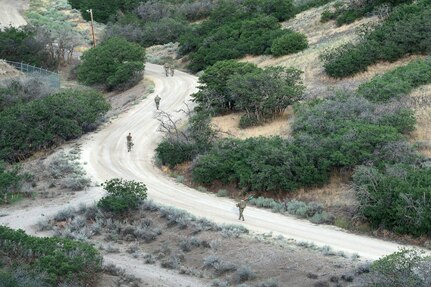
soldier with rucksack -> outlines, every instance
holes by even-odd
[[[239,220],[240,220],[244,221],[244,217],[243,215],[244,209],[245,209],[247,204],[245,200],[243,199],[238,203],[236,205],[239,209]]]
[[[156,97],[154,99],[156,105],[156,109],[159,110],[159,106],[161,98],[160,99],[159,95],[156,95]]]

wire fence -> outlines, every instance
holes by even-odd
[[[17,62],[6,60],[6,63],[12,66],[16,69],[26,74],[39,77],[48,83],[51,87],[56,88],[60,88],[60,78],[59,74],[45,69],[26,64],[21,62]]]

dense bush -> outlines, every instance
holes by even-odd
[[[345,24],[349,24],[357,20],[374,12],[383,6],[387,8],[384,10],[389,10],[391,7],[405,3],[411,3],[413,0],[379,0],[377,1],[357,1],[351,2],[351,4],[347,6],[345,5],[338,5],[334,11],[325,10],[322,14],[321,18],[321,22],[325,22],[331,20],[336,20],[337,27]]]
[[[271,52],[274,56],[278,56],[285,55],[298,52],[303,50],[308,47],[308,43],[307,39],[305,35],[297,32],[292,32],[284,35],[274,40],[271,47]]]
[[[68,0],[72,7],[80,10],[82,17],[89,22],[90,18],[90,14],[86,11],[92,8],[94,20],[98,22],[107,23],[109,20],[114,19],[119,11],[124,12],[132,11],[142,1],[138,0],[118,0],[112,1],[106,6],[106,1],[102,0]]]
[[[14,105],[18,103],[24,103],[28,102],[32,100],[39,99],[47,96],[51,94],[54,90],[44,81],[36,77],[19,77],[6,79],[0,81],[0,112],[5,109]]]
[[[110,89],[118,89],[129,82],[129,79],[136,81],[136,75],[139,75],[144,70],[145,54],[145,50],[138,45],[121,38],[110,38],[96,47],[89,50],[84,53],[81,58],[82,62],[78,69],[78,80],[87,85],[100,84],[104,84]]]
[[[431,212],[429,208],[431,204],[431,168],[421,168],[403,164],[396,165],[387,165],[384,171],[379,171],[377,168],[361,166],[357,168],[353,177],[356,191],[362,212],[374,227],[381,227],[392,230],[399,233],[406,233],[416,235],[431,235]]]
[[[10,196],[14,193],[18,192],[22,184],[23,180],[25,180],[30,175],[21,173],[19,168],[17,166],[10,168],[6,168],[6,164],[0,161],[0,203],[8,203]]]
[[[121,36],[131,42],[137,43],[145,47],[148,47],[153,45],[164,44],[171,42],[177,42],[180,36],[188,30],[188,25],[185,21],[171,18],[164,18],[155,22],[135,23],[125,23],[117,22],[117,23],[108,25],[105,35],[105,39]]]
[[[216,134],[211,125],[211,119],[208,114],[200,112],[188,114],[188,125],[180,131],[176,125],[170,126],[172,122],[172,117],[169,115],[168,119],[162,120],[161,126],[163,126],[162,131],[165,132],[165,139],[157,146],[156,151],[157,157],[161,164],[172,167],[180,163],[191,160],[199,154],[204,153],[211,148],[215,140]]]
[[[385,21],[373,30],[365,31],[363,36],[357,44],[349,44],[328,52],[322,56],[325,70],[330,76],[339,78],[348,76],[366,70],[368,66],[379,61],[395,61],[408,54],[423,53],[427,53],[431,51],[430,47],[431,31],[422,29],[431,25],[431,6],[428,1],[423,0],[410,4],[406,4],[398,6]]]
[[[56,145],[68,140],[76,138],[86,132],[93,130],[96,126],[97,122],[109,109],[109,105],[100,93],[90,90],[66,90],[38,100],[34,100],[30,102],[21,104],[17,104],[10,108],[0,112],[0,159],[11,162],[20,160],[29,156],[38,150]]]
[[[235,101],[231,93],[228,88],[227,83],[230,78],[236,75],[243,75],[259,71],[261,71],[255,64],[238,62],[234,60],[217,61],[215,64],[206,68],[203,74],[199,77],[200,89],[198,93],[191,95],[194,97],[194,101],[199,104],[199,109],[202,109],[213,114],[223,113],[223,112],[236,110]]]
[[[382,102],[394,98],[398,98],[409,93],[415,88],[421,85],[431,83],[431,59],[427,58],[426,60],[415,60],[404,66],[395,69],[382,75],[375,76],[372,80],[361,85],[358,89],[358,93],[368,99],[374,102]]]
[[[107,192],[109,194],[98,201],[97,206],[105,211],[114,212],[112,213],[121,214],[125,212],[137,209],[139,205],[147,196],[147,187],[142,183],[131,180],[131,181],[115,178],[108,181],[105,181],[102,185]]]
[[[193,71],[198,71],[221,60],[232,59],[238,58],[247,54],[258,55],[271,53],[271,46],[274,40],[291,32],[287,30],[282,30],[277,18],[282,14],[277,13],[280,12],[286,16],[285,12],[281,12],[285,7],[284,5],[272,6],[269,1],[258,1],[250,0],[241,4],[234,1],[222,1],[211,13],[209,18],[201,24],[193,26],[191,31],[184,34],[180,39],[180,54],[186,54],[191,53],[190,58],[191,62],[189,68]],[[294,11],[287,16],[294,15]]]
[[[188,143],[166,139],[165,139],[156,147],[156,155],[158,159],[160,159],[162,165],[167,165],[173,168],[177,164],[192,160],[195,148],[193,145]]]
[[[431,271],[429,267],[431,264],[431,257],[425,255],[418,251],[411,249],[402,249],[397,252],[386,256],[374,262],[373,263],[370,268],[370,273],[367,277],[367,286],[387,286],[420,287],[431,286]]]
[[[246,127],[272,119],[277,115],[282,114],[286,108],[301,99],[304,88],[300,81],[300,76],[301,72],[292,68],[289,69],[281,67],[269,67],[269,68],[246,74],[237,74],[230,77],[227,83],[228,90],[235,102],[235,106],[237,110],[246,112],[245,113],[239,127]]]
[[[240,127],[246,127],[264,122],[283,112],[288,106],[301,99],[304,88],[300,80],[300,71],[281,67],[272,67],[265,69],[261,69],[252,64],[246,63],[240,63],[233,60],[221,61],[207,68],[199,79],[201,84],[199,92],[193,95],[194,99],[199,105],[197,109],[210,114],[217,114],[232,111],[244,111],[245,115],[240,119]]]
[[[0,226],[0,240],[1,244],[0,249],[3,255],[9,258],[11,264],[29,265],[35,272],[48,275],[43,280],[52,287],[62,283],[73,282],[76,284],[88,286],[94,284],[97,278],[97,274],[101,269],[102,258],[94,247],[88,244],[61,238],[40,238],[27,235],[21,230],[16,231],[4,226]]]
[[[318,161],[314,154],[310,154],[301,148],[277,137],[271,138],[252,138],[245,140],[223,140],[217,144],[206,154],[196,159],[193,166],[192,173],[192,177],[194,181],[207,184],[217,181],[224,183],[235,183],[239,187],[251,190],[272,191],[291,191],[300,186],[311,185],[325,181],[328,176],[328,167],[325,161],[320,161],[318,166],[313,165]]]
[[[27,26],[23,28],[7,27],[0,29],[0,59],[4,59],[12,61],[21,62],[45,68],[54,68],[57,64],[56,59],[51,57],[46,49],[45,43],[41,41],[42,39],[36,35],[36,30]]]

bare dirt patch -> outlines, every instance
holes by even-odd
[[[252,137],[265,136],[265,137],[278,135],[279,136],[286,137],[290,135],[291,125],[293,118],[293,110],[290,106],[282,115],[278,117],[274,120],[259,126],[252,127],[244,129],[239,128],[239,123],[242,113],[237,113],[214,117],[212,119],[212,123],[215,127],[215,128],[221,132],[220,135],[226,137],[230,136],[241,139],[244,139]]]

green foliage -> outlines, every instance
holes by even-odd
[[[422,168],[401,164],[396,165],[388,165],[384,171],[380,171],[376,168],[362,166],[357,168],[353,177],[356,191],[362,212],[375,227],[381,226],[399,233],[406,233],[418,236],[424,234],[429,236],[431,228],[431,212],[429,208],[431,204],[431,168]]]
[[[45,44],[37,38],[35,29],[28,26],[21,28],[10,27],[0,28],[0,59],[4,59],[18,62],[22,62],[40,67],[49,68],[56,67],[57,63],[55,59],[51,58],[45,48]]]
[[[108,181],[105,181],[102,185],[107,192],[109,194],[98,201],[97,206],[102,209],[116,214],[121,214],[138,208],[140,202],[146,199],[147,195],[147,190],[146,186],[142,183],[131,180],[131,181],[116,178]]]
[[[271,47],[271,52],[274,56],[278,56],[295,53],[303,50],[308,47],[308,43],[307,39],[305,35],[297,32],[292,32],[284,35],[274,40]]]
[[[165,139],[157,146],[156,151],[157,158],[160,159],[163,165],[167,165],[172,168],[177,164],[192,160],[194,149],[194,145],[177,141],[173,141],[168,139]]]
[[[223,140],[218,143],[206,154],[196,159],[192,171],[192,179],[196,182],[208,184],[217,181],[224,183],[235,183],[240,188],[246,188],[250,190],[271,191],[291,191],[300,186],[311,185],[325,181],[328,175],[325,161],[319,162],[319,166],[314,166],[316,158],[314,158],[315,154],[308,154],[302,149],[278,137],[266,138],[252,138],[245,140],[237,140],[229,139]]]
[[[22,104],[18,104],[6,110],[0,112],[0,159],[11,162],[23,159],[29,156],[40,149],[52,147],[65,141],[79,137],[84,133],[94,129],[98,120],[108,111],[109,105],[100,93],[92,90],[66,90],[47,97]]]
[[[431,59],[428,58],[424,60],[415,60],[404,66],[397,68],[382,75],[375,76],[372,80],[359,86],[358,93],[368,99],[374,102],[381,102],[389,100],[393,98],[398,98],[409,93],[415,88],[419,86],[431,83]]]
[[[309,1],[305,1],[297,6],[296,9],[296,13],[300,13],[309,9],[322,6],[330,2],[332,2],[332,0],[307,0]]]
[[[92,8],[94,20],[98,22],[107,23],[111,19],[115,17],[119,11],[125,12],[133,10],[139,4],[140,0],[114,0],[109,2],[109,5],[106,5],[106,1],[100,0],[68,0],[69,4],[71,4],[73,8],[79,9],[84,19],[88,21],[90,20],[90,14],[86,11]]]
[[[200,25],[193,26],[191,31],[183,35],[180,39],[180,53],[183,54],[191,53],[190,58],[191,62],[189,66],[191,70],[196,72],[216,63],[217,61],[238,58],[247,54],[259,55],[264,54],[270,54],[272,42],[279,37],[289,33],[291,31],[282,30],[277,17],[289,17],[294,15],[294,12],[287,14],[282,11],[287,10],[289,5],[287,0],[283,5],[274,5],[274,1],[260,0],[245,1],[241,6],[233,1],[221,1],[211,13],[209,19]]]
[[[431,259],[429,256],[425,256],[418,251],[411,249],[400,249],[399,251],[384,257],[374,262],[371,266],[370,271],[370,275],[368,278],[368,286],[381,287],[385,286],[408,287],[427,287],[431,282],[431,273],[428,266],[431,264]]]
[[[0,242],[2,242],[0,249],[3,254],[11,259],[11,263],[23,264],[27,264],[36,272],[47,274],[46,283],[53,286],[74,280],[73,281],[81,285],[89,285],[94,284],[97,277],[97,273],[101,270],[102,258],[96,249],[89,244],[60,238],[43,238],[26,235],[23,230],[16,231],[4,226],[0,226]]]
[[[255,12],[263,13],[267,15],[270,15],[278,19],[278,21],[284,21],[291,18],[295,16],[295,9],[293,5],[292,1],[280,0],[246,0],[244,4],[248,12],[257,13]]]
[[[374,30],[364,31],[362,38],[357,44],[349,44],[330,51],[322,55],[325,70],[331,77],[342,78],[366,70],[368,66],[379,61],[388,61],[393,62],[408,54],[427,53],[431,51],[430,47],[431,31],[422,29],[431,25],[431,6],[429,1],[424,0],[409,4],[399,5],[384,22],[376,27]]]
[[[235,100],[235,108],[240,111],[245,111],[245,120],[240,122],[240,127],[247,127],[247,124],[263,123],[266,120],[272,119],[277,115],[282,114],[289,105],[291,105],[301,99],[304,88],[300,82],[300,76],[301,72],[292,68],[289,69],[281,67],[271,67],[264,70],[259,70],[255,72],[242,75],[238,74],[230,77],[227,83],[227,86],[232,98]]]
[[[206,69],[198,81],[202,84],[199,92],[193,95],[194,101],[200,103],[197,109],[210,114],[216,114],[231,111],[244,111],[245,115],[240,119],[240,127],[246,127],[259,124],[283,112],[287,107],[300,99],[304,88],[300,80],[300,71],[291,68],[289,69],[281,67],[272,67],[265,69],[261,69],[252,64],[246,63],[240,63],[233,60],[220,61]]]
[[[389,0],[379,0],[377,1],[369,1],[357,2],[349,6],[338,6],[335,11],[326,10],[322,13],[321,18],[321,22],[326,22],[330,20],[336,20],[337,26],[341,26],[347,24],[349,24],[361,18],[366,16],[383,5],[387,5],[394,6],[406,3],[410,3],[414,1],[410,0],[403,0],[397,1]]]
[[[127,83],[129,78],[136,74],[137,74],[144,70],[145,54],[145,50],[137,44],[131,43],[124,39],[120,38],[110,38],[96,47],[89,50],[84,53],[81,58],[82,62],[78,69],[78,80],[86,85],[101,84],[107,84],[108,88],[112,89],[116,89]]]
[[[24,179],[28,178],[28,175],[20,173],[20,170],[18,166],[11,168],[6,168],[6,164],[0,161],[0,203],[8,203],[12,194],[17,192],[21,185]]]
[[[199,77],[200,89],[198,93],[191,95],[194,97],[194,101],[198,103],[200,107],[199,108],[216,114],[225,112],[235,110],[235,102],[228,88],[227,83],[230,78],[236,75],[243,75],[259,71],[260,69],[254,64],[238,62],[234,60],[217,61],[215,64],[206,68],[203,74]]]

